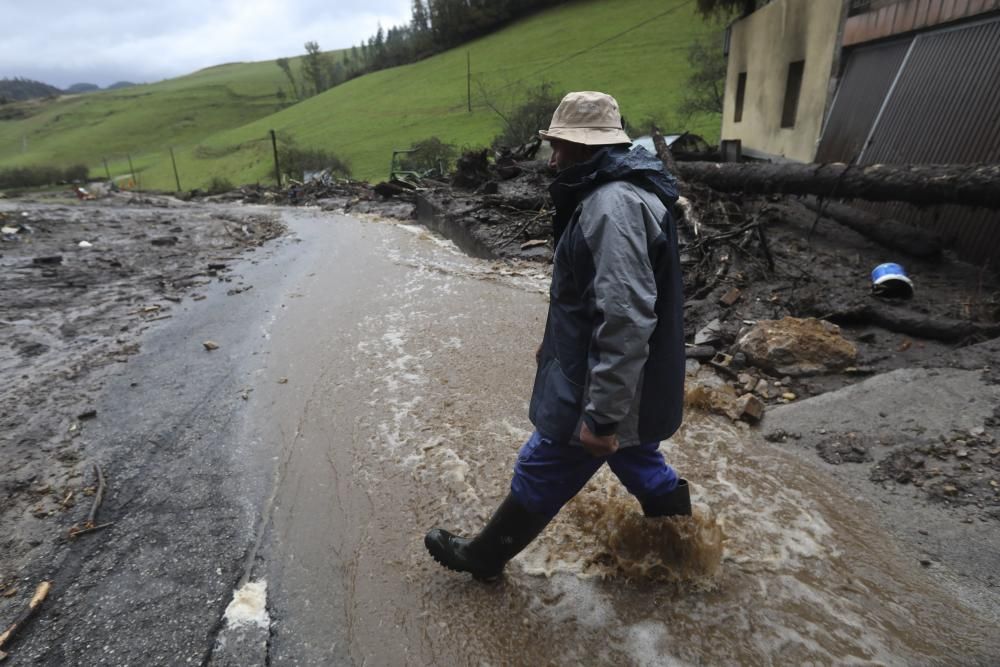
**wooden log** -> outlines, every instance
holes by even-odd
[[[807,196],[803,201],[807,207],[855,231],[887,248],[899,251],[913,257],[931,259],[939,258],[942,252],[943,241],[937,234],[891,219],[881,218],[875,215],[841,203],[828,201],[821,201]]]
[[[6,659],[7,655],[3,650],[4,647],[36,612],[49,593],[51,586],[51,582],[43,581],[38,586],[28,605],[21,612],[0,636],[0,660]]]
[[[1000,324],[990,324],[944,318],[936,318],[910,311],[897,310],[886,306],[861,305],[849,308],[830,312],[823,318],[838,324],[847,325],[873,325],[891,331],[919,338],[955,343],[963,342],[973,338],[990,339],[1000,335]]]
[[[657,156],[661,161],[668,172],[680,181],[681,177],[678,171],[677,165],[665,140],[661,133],[658,129],[654,129],[653,135],[653,141]]]
[[[840,163],[825,164],[771,163],[725,163],[681,162],[674,165],[674,174],[684,180],[701,182],[718,191],[754,194],[790,194],[876,201],[900,201],[918,205],[955,204],[1000,209],[1000,164],[940,165],[889,165],[883,164],[852,166]]]

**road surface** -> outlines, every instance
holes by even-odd
[[[601,472],[495,586],[483,586],[436,566],[423,551],[422,535],[433,524],[473,532],[504,495],[519,444],[530,434],[526,415],[536,347],[544,322],[547,280],[543,266],[507,266],[472,259],[417,227],[308,211],[283,212],[293,235],[233,267],[255,288],[229,298],[222,283],[144,339],[142,349],[107,386],[97,405],[100,419],[86,434],[108,471],[111,489],[101,514],[116,525],[78,545],[51,567],[55,586],[46,609],[16,646],[13,664],[159,665],[800,664],[805,663],[986,664],[1000,652],[996,621],[938,581],[884,531],[870,505],[840,488],[813,466],[765,442],[750,429],[693,413],[663,451],[692,483],[698,519],[683,526],[650,525],[609,474]],[[685,548],[649,555],[649,543],[680,532]],[[208,338],[220,344],[212,353],[201,348]]]

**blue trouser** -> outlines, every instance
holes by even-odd
[[[551,517],[556,515],[563,505],[576,495],[605,462],[631,494],[640,499],[661,495],[675,490],[679,479],[673,468],[666,464],[659,450],[659,443],[651,443],[620,449],[609,457],[595,458],[580,446],[553,442],[536,431],[520,449],[511,484],[511,491],[515,499],[530,511]]]

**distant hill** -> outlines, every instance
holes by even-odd
[[[4,78],[0,80],[0,103],[41,98],[59,95],[61,91],[56,87],[37,81],[16,77],[12,79]]]
[[[138,85],[132,82],[126,81],[118,81],[106,87],[107,90],[113,90],[132,87]]]
[[[77,83],[70,86],[66,90],[67,93],[78,94],[98,91],[101,89],[98,85],[90,83]]]
[[[0,122],[0,168],[33,164],[64,166],[85,162],[94,173],[103,172],[105,158],[113,175],[129,173],[129,157],[144,188],[176,188],[169,149],[173,148],[183,188],[205,186],[214,176],[223,175],[235,183],[273,182],[270,130],[276,130],[279,142],[330,151],[351,163],[354,177],[373,180],[386,178],[392,151],[433,136],[457,146],[485,146],[504,127],[494,107],[508,112],[528,90],[548,81],[554,92],[601,89],[616,96],[628,118],[636,125],[652,117],[668,132],[692,131],[713,142],[719,138],[719,115],[700,115],[682,119],[677,112],[692,68],[687,58],[689,44],[700,36],[720,33],[721,26],[704,22],[692,2],[665,3],[661,0],[585,0],[557,6],[513,23],[500,31],[422,61],[361,76],[296,104],[289,104],[289,82],[274,61],[220,65],[178,78],[131,88],[36,102],[24,117]],[[290,59],[295,77],[301,81],[301,58]],[[471,83],[466,77],[471,63]]]

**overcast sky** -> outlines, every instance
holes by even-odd
[[[0,78],[17,76],[38,80],[63,88],[78,82],[94,83],[103,87],[117,81],[154,82],[226,62],[264,60],[301,54],[306,40],[317,41],[323,50],[349,47],[374,34],[380,21],[384,28],[409,22],[411,0],[111,0],[94,3],[64,0],[0,0]]]

